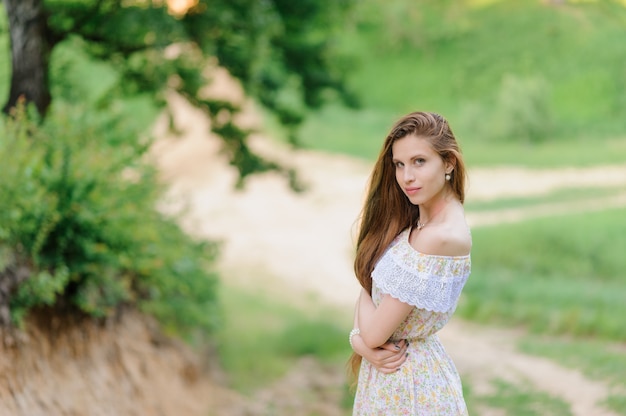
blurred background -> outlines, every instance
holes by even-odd
[[[401,116],[413,110],[435,111],[447,117],[460,143],[470,173],[466,212],[473,234],[472,271],[454,318],[440,335],[460,371],[470,415],[626,415],[626,81],[626,2],[614,0],[342,0],[331,2],[316,0],[4,0],[0,7],[0,293],[0,415],[76,414],[277,415],[349,415],[353,399],[344,367],[350,353],[347,337],[359,288],[352,271],[355,232],[370,170],[390,126]]]

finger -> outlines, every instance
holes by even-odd
[[[396,372],[400,370],[401,368],[401,366],[397,366],[393,367],[384,367],[378,368],[378,371],[385,374],[391,374]]]
[[[388,342],[379,347],[380,349],[392,352],[396,352],[401,350],[402,346],[399,342]]]
[[[391,354],[387,356],[381,357],[377,360],[381,365],[386,365],[390,363],[392,363],[398,360],[403,354],[399,352],[397,353]]]
[[[374,353],[375,358],[379,361],[388,361],[394,357],[400,354],[402,354],[402,349],[398,350],[392,349],[394,350],[380,349]]]
[[[390,350],[386,349],[378,350],[378,354],[379,353],[381,358],[386,358],[404,354],[408,349],[408,344],[404,344],[398,349],[394,348]]]
[[[394,352],[400,351],[405,348],[409,345],[408,341],[404,339],[400,340],[401,341],[388,342],[379,347],[381,349]]]
[[[400,359],[406,355],[407,351],[407,346],[404,346],[400,351],[396,351],[392,353],[386,350],[379,351],[377,357],[376,357],[378,362],[386,364],[389,363],[394,362]]]
[[[405,353],[400,356],[398,356],[396,360],[390,361],[386,363],[385,362],[385,367],[389,368],[398,367],[402,366],[406,361],[409,355]]]
[[[396,355],[393,360],[389,360],[383,363],[381,362],[376,364],[375,367],[380,370],[385,369],[385,371],[391,371],[396,369],[400,367],[405,363],[408,358],[408,353],[405,353],[401,355]]]

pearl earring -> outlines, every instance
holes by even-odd
[[[451,178],[451,175],[447,173],[445,176],[445,178],[448,182]]]

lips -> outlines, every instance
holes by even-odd
[[[410,188],[405,188],[405,193],[408,195],[412,195],[418,192],[421,188],[417,187],[408,187]]]

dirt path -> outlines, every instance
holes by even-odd
[[[165,179],[171,183],[171,198],[162,209],[171,210],[187,209],[183,226],[198,237],[224,241],[219,267],[223,278],[239,283],[256,286],[267,284],[279,287],[284,294],[312,294],[327,302],[346,309],[345,321],[350,322],[351,310],[358,288],[352,272],[352,261],[354,224],[358,216],[370,167],[367,163],[344,156],[307,151],[292,152],[260,137],[253,138],[252,145],[261,152],[276,157],[297,168],[309,188],[308,193],[296,194],[288,190],[285,181],[275,174],[258,175],[250,179],[244,191],[233,191],[235,173],[218,154],[219,141],[206,137],[208,121],[182,101],[173,96],[178,124],[186,127],[184,138],[165,138],[155,145],[154,153]],[[489,389],[489,381],[496,377],[512,381],[527,380],[541,390],[570,403],[573,415],[612,416],[598,405],[610,391],[606,385],[586,378],[579,372],[563,368],[548,360],[521,354],[514,349],[514,333],[467,324],[454,320],[440,335],[464,376],[469,377],[481,393]],[[626,165],[601,168],[554,170],[527,170],[519,168],[477,169],[470,171],[471,184],[467,200],[476,201],[516,196],[534,196],[569,187],[626,187]],[[468,213],[468,220],[473,227],[571,211],[573,205],[556,203],[529,209],[516,209],[483,213]],[[577,206],[577,210],[595,210],[615,206],[626,206],[626,193],[622,193]],[[159,136],[168,137],[162,129]]]
[[[516,385],[524,386],[531,385],[535,390],[544,392],[569,404],[572,414],[576,416],[618,416],[599,405],[613,389],[605,383],[588,379],[579,371],[563,367],[547,359],[518,352],[515,347],[516,340],[522,335],[518,332],[499,328],[492,328],[453,319],[440,333],[440,338],[453,359],[464,380],[470,381],[473,394],[480,396],[494,394],[492,380],[501,380]],[[486,408],[481,410],[480,416],[495,416],[502,414]]]

